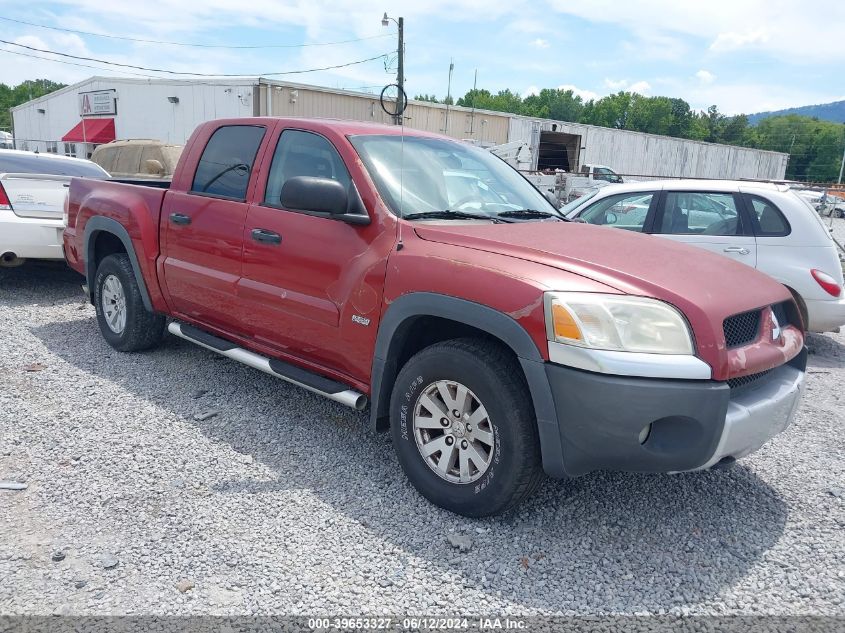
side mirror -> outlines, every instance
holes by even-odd
[[[616,214],[612,212],[608,212],[605,216],[605,224],[615,224],[618,220],[618,218]]]
[[[144,173],[152,175],[164,175],[165,170],[161,162],[155,159],[147,159],[144,163]]]
[[[350,186],[349,191],[339,182],[333,179],[307,176],[299,176],[288,179],[283,185],[280,196],[280,203],[282,207],[293,210],[327,214],[343,221],[354,224],[369,224],[370,219],[354,186]]]
[[[333,215],[341,215],[346,213],[348,208],[348,193],[341,183],[333,179],[305,176],[298,176],[287,180],[282,187],[280,198],[281,205],[287,209],[326,213]]]

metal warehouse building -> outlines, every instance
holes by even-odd
[[[302,116],[391,123],[393,119],[380,107],[378,95],[283,82],[256,77],[239,79],[179,80],[94,77],[13,108],[12,113],[16,148],[87,157],[96,145],[117,139],[148,138],[182,145],[199,123],[215,118],[271,115],[293,117]],[[785,154],[564,122],[533,119],[502,113],[411,100],[404,115],[407,127],[441,133],[487,147],[515,141],[531,142],[535,169],[575,169],[583,163],[605,164],[622,174],[680,177],[783,179],[789,155]]]

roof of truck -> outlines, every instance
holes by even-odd
[[[452,138],[438,134],[403,126],[345,120],[328,118],[276,117],[247,117],[215,120],[211,122],[217,126],[224,125],[235,125],[268,124],[276,122],[282,122],[286,125],[294,128],[299,126],[317,130],[325,130],[330,129],[345,135],[398,135],[439,138]],[[460,143],[460,139],[450,139]]]

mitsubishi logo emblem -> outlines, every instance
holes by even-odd
[[[780,338],[781,334],[781,327],[775,314],[773,310],[771,314],[772,322],[772,340],[776,341]]]

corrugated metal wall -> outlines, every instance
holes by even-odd
[[[344,93],[302,86],[279,83],[261,83],[258,92],[259,111],[261,115],[267,114],[267,91],[270,87],[270,107],[273,116],[331,118],[388,124],[392,123],[392,118],[380,107],[379,96],[357,93]],[[455,107],[450,108],[448,114],[449,119],[448,130],[445,130],[447,113],[444,105],[419,102],[410,102],[405,113],[405,125],[412,128],[442,134],[461,139],[474,139],[485,145],[495,145],[507,142],[510,122],[509,115],[478,111],[473,114],[469,109]]]
[[[554,124],[559,132],[580,135],[582,149],[580,161],[584,163],[607,165],[620,174],[674,177],[784,179],[788,158],[788,154],[688,140],[586,125],[542,120],[540,126],[542,131],[551,131]],[[538,120],[522,117],[512,117],[509,128],[509,141],[530,140],[533,123]]]

